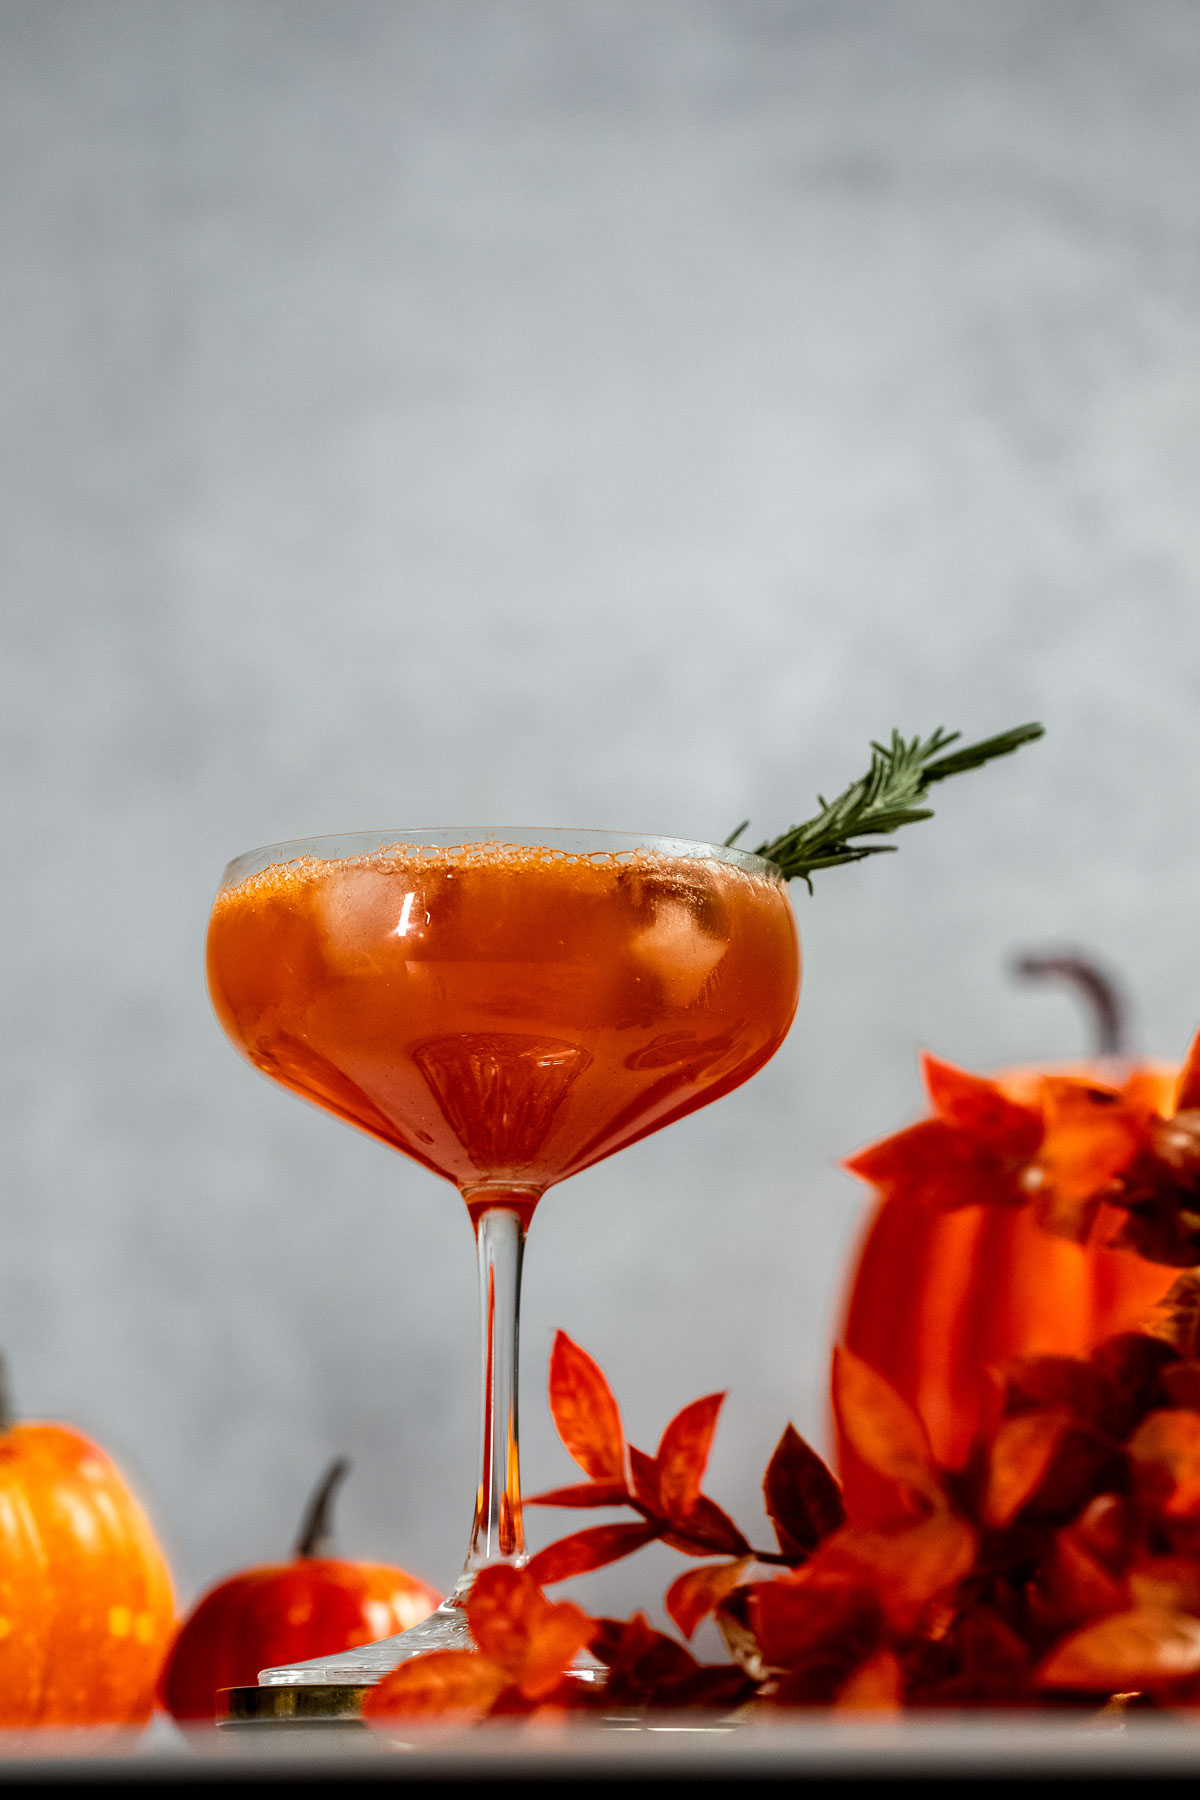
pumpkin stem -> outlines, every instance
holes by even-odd
[[[7,1362],[0,1356],[0,1434],[6,1433],[12,1429],[17,1420],[10,1387]]]
[[[323,1475],[309,1501],[303,1517],[294,1555],[297,1559],[316,1558],[329,1555],[331,1547],[331,1512],[334,1495],[350,1469],[349,1459],[336,1458]]]
[[[1014,961],[1014,972],[1023,979],[1061,978],[1071,983],[1084,998],[1088,1006],[1095,1035],[1093,1053],[1097,1057],[1123,1058],[1129,1054],[1126,1005],[1123,996],[1109,977],[1086,958],[1075,954],[1042,955],[1026,954]]]

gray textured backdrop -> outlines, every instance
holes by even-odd
[[[125,1457],[156,1512],[187,1595],[232,1566],[284,1550],[306,1488],[334,1450],[354,1456],[341,1542],[449,1582],[464,1551],[475,1456],[474,1282],[466,1212],[435,1180],[252,1077],[210,1019],[200,965],[207,906],[229,854],[310,831],[465,821],[588,824],[720,837],[747,811],[772,832],[857,772],[871,734],[1045,719],[1045,744],[939,796],[939,816],[885,863],[832,874],[797,901],[808,976],[794,1035],[770,1068],[737,1095],[578,1179],[546,1200],[528,1256],[524,1408],[530,1485],[567,1478],[542,1402],[546,1353],[559,1323],[602,1359],[643,1442],[682,1401],[729,1386],[712,1491],[753,1520],[761,1465],[786,1416],[819,1436],[830,1319],[864,1197],[835,1160],[913,1113],[919,1044],[977,1066],[1077,1051],[1083,1026],[1066,997],[1015,991],[1003,970],[1014,946],[1083,942],[1127,973],[1146,1049],[1177,1056],[1200,1015],[1196,975],[1200,514],[1200,8],[1185,0],[67,0],[0,3],[0,551],[5,615],[1,1339],[24,1410],[76,1419]],[[678,1565],[668,1552],[580,1586],[581,1596],[627,1606]]]

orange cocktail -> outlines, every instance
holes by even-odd
[[[432,1617],[394,1640],[260,1673],[260,1686],[369,1685],[410,1654],[470,1643],[462,1602],[479,1567],[524,1560],[517,1441],[517,1329],[521,1260],[526,1227],[544,1189],[740,1084],[773,1055],[791,1023],[799,991],[799,947],[784,883],[773,863],[727,847],[598,832],[504,832],[485,836],[441,831],[310,840],[252,853],[229,866],[213,909],[208,938],[208,983],[218,1018],[238,1049],[263,1073],[447,1178],[463,1192],[475,1224],[481,1293],[483,1410],[481,1470],[467,1562],[454,1593]]]
[[[622,854],[564,855],[539,847],[497,843],[460,847],[399,847],[347,858],[311,857],[267,868],[220,894],[207,940],[210,990],[223,1027],[251,1062],[276,1080],[394,1146],[461,1187],[474,1208],[516,1193],[528,1197],[739,1084],[766,1061],[782,1041],[795,1010],[799,973],[791,906],[779,880],[738,865],[641,849]]]

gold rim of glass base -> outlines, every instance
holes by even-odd
[[[362,1705],[371,1685],[330,1684],[238,1686],[218,1690],[218,1727],[225,1728],[277,1724],[363,1726]]]

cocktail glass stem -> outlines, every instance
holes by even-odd
[[[518,1431],[518,1344],[521,1271],[526,1227],[521,1211],[495,1203],[478,1212],[476,1219],[481,1320],[482,1400],[480,1475],[467,1563],[455,1594],[466,1591],[479,1568],[498,1562],[521,1564],[526,1560],[521,1506]]]
[[[481,1567],[504,1563],[518,1567],[526,1561],[520,1491],[518,1428],[518,1345],[520,1285],[526,1226],[539,1197],[536,1190],[488,1188],[468,1189],[464,1194],[476,1232],[479,1278],[482,1393],[480,1475],[469,1547],[463,1571],[450,1595],[427,1619],[405,1632],[357,1649],[259,1672],[261,1685],[371,1684],[407,1658],[434,1649],[473,1647],[465,1612],[465,1600]]]

